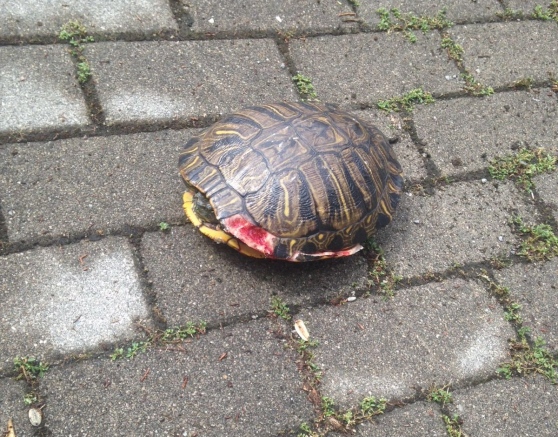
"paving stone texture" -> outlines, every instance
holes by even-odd
[[[71,129],[83,127],[90,123],[82,93],[74,78],[74,69],[70,55],[62,46],[5,46],[0,48],[0,94],[2,98],[0,109],[0,134],[9,133],[16,135],[47,129]]]
[[[463,85],[457,68],[440,49],[441,40],[439,34],[432,32],[421,36],[416,44],[412,44],[397,33],[363,33],[354,35],[324,36],[295,40],[290,45],[290,53],[299,72],[312,78],[319,98],[325,101],[333,101],[345,106],[370,106],[382,99],[388,99],[408,92],[421,86],[427,91],[441,94],[459,91]]]
[[[489,20],[494,18],[500,12],[502,12],[501,6],[497,0],[466,1],[464,2],[444,0],[437,2],[418,0],[394,0],[390,1],[383,0],[376,2],[360,2],[357,9],[359,15],[369,27],[376,28],[380,22],[380,16],[377,11],[381,8],[390,10],[395,8],[404,13],[408,13],[417,16],[435,16],[441,11],[445,11],[446,17],[453,22],[472,22]]]
[[[257,40],[194,41],[172,42],[168,41],[119,43],[111,42],[89,45],[86,52],[98,84],[97,88],[101,104],[105,112],[107,124],[166,122],[211,114],[224,114],[245,105],[277,100],[292,100],[296,98],[286,67],[273,40]]]
[[[442,415],[437,406],[423,402],[417,402],[404,408],[399,408],[387,414],[380,416],[374,420],[377,423],[365,423],[358,427],[355,435],[365,437],[446,437],[447,433],[442,419]]]
[[[454,402],[449,407],[453,414],[457,414],[463,421],[463,431],[468,434],[482,437],[498,435],[537,436],[555,436],[558,432],[558,423],[557,419],[558,407],[558,394],[556,386],[539,377],[533,377],[508,381],[492,381],[482,385],[468,389],[455,391]]]
[[[558,270],[556,258],[532,264],[517,255],[521,237],[509,226],[511,216],[520,215],[530,224],[547,223],[558,233],[558,171],[535,176],[532,196],[509,181],[492,181],[487,169],[493,159],[514,154],[522,147],[543,148],[558,157],[558,22],[531,17],[536,2],[483,0],[429,2],[404,0],[375,2],[323,1],[257,2],[253,0],[217,1],[71,0],[0,2],[0,394],[0,436],[12,418],[17,436],[153,435],[170,436],[308,436],[308,426],[318,435],[340,435],[341,414],[370,396],[388,399],[386,414],[348,426],[356,436],[449,436],[442,415],[457,415],[464,436],[558,436],[558,389],[543,375],[515,374],[507,381],[496,370],[514,357],[509,342],[523,326],[531,329],[530,340],[542,336],[552,359],[558,359]],[[184,187],[177,171],[178,152],[190,138],[223,114],[245,105],[301,98],[291,78],[298,72],[311,78],[320,99],[339,105],[383,130],[403,165],[406,188],[393,222],[375,236],[384,254],[385,267],[368,250],[348,258],[305,264],[293,264],[248,258],[201,235],[184,217],[181,206]],[[393,8],[420,16],[433,16],[443,7],[454,25],[443,31],[416,32],[417,43],[410,43],[401,32],[379,32],[378,7]],[[77,61],[57,38],[61,25],[78,19],[96,41],[84,44],[83,55],[94,75],[86,85],[77,83]],[[377,100],[400,96],[419,86],[434,94],[437,102],[398,114],[378,110]],[[521,324],[510,322],[509,310],[479,275],[509,288],[509,299],[520,305]],[[188,330],[196,322],[207,322],[207,333],[168,343],[160,341],[166,329]],[[461,75],[465,70],[496,93],[479,98],[466,93]],[[456,64],[441,45],[445,31],[464,49],[462,66]],[[14,368],[14,358],[35,358],[50,368],[34,381],[32,368]],[[428,400],[429,390],[446,386],[453,394],[453,403],[442,406]],[[315,343],[298,343],[293,320],[302,319]],[[43,411],[42,425],[33,428],[27,416],[30,406]],[[338,416],[325,418],[321,398],[330,397]],[[147,339],[152,343],[133,358],[112,359],[116,349],[128,356],[142,350]],[[515,81],[533,78],[531,89],[514,89]],[[506,20],[506,8],[524,13]]]
[[[189,14],[192,21],[191,31],[207,33],[218,32],[228,32],[234,34],[256,32],[275,34],[284,37],[288,37],[290,33],[311,32],[333,32],[348,27],[354,26],[355,21],[344,21],[349,18],[354,18],[355,14],[348,3],[340,2],[318,2],[311,0],[287,0],[279,2],[267,2],[264,8],[259,0],[236,0],[225,2],[217,0],[210,0],[191,2],[182,0],[181,3],[184,11]]]
[[[522,306],[522,313],[524,320],[524,325],[531,328],[531,335],[535,338],[540,337],[546,341],[548,348],[554,352],[558,351],[558,284],[555,280],[558,276],[558,263],[555,259],[545,263],[517,265],[495,272],[496,279],[503,285],[509,288],[511,298]]]
[[[133,321],[148,318],[148,311],[136,267],[133,253],[129,244],[124,238],[111,238],[96,242],[87,242],[61,247],[54,246],[14,254],[0,258],[1,279],[0,286],[3,311],[0,315],[0,327],[4,334],[0,340],[0,366],[8,368],[14,357],[28,355],[48,357],[58,353],[76,353],[85,352],[103,342],[110,342],[134,337]]]
[[[137,435],[196,435],[221,436],[272,435],[296,426],[312,418],[312,406],[304,395],[292,352],[284,349],[273,336],[270,324],[265,320],[214,331],[186,345],[180,350],[152,350],[138,359],[114,362],[106,358],[77,363],[52,370],[44,380],[44,392],[49,400],[49,428],[55,435],[86,434],[100,435],[109,432],[113,435],[128,435],[130,429]],[[92,404],[101,408],[96,415],[82,415]]]
[[[441,101],[417,109],[414,119],[417,134],[441,174],[447,176],[457,176],[464,173],[483,170],[497,157],[502,157],[522,148],[543,148],[554,154],[558,154],[558,103],[555,93],[548,89],[543,88],[538,93],[522,91],[503,93],[485,98],[466,98]],[[508,127],[504,130],[500,129],[501,124]]]
[[[168,156],[176,156],[188,139],[198,131],[168,131],[151,133],[70,139],[44,143],[8,144],[0,152],[0,185],[3,190],[3,206],[10,241],[31,240],[36,237],[47,238],[85,234],[106,233],[128,226],[144,227],[163,221],[177,222],[184,220],[180,200],[184,185],[177,176],[176,160]]]

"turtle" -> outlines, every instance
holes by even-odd
[[[279,102],[247,107],[227,115],[187,142],[179,157],[179,172],[187,186],[183,196],[183,206],[187,217],[202,233],[219,243],[223,243],[248,256],[300,262],[348,256],[358,252],[372,235],[391,221],[403,189],[402,169],[389,142],[380,130],[333,104],[314,102]]]

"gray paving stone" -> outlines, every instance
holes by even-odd
[[[377,10],[382,7],[388,9],[397,8],[403,13],[412,13],[418,16],[435,16],[440,10],[445,9],[447,18],[454,22],[473,22],[481,20],[486,20],[495,18],[498,12],[502,12],[502,8],[497,0],[466,1],[444,0],[437,2],[422,0],[382,0],[378,2],[361,2],[358,8],[358,13],[369,26],[375,27],[379,24],[380,20]]]
[[[50,370],[44,377],[43,391],[48,400],[46,423],[53,435],[100,435],[127,436],[132,435],[237,436],[276,435],[282,430],[294,428],[302,422],[312,420],[312,408],[305,396],[292,354],[273,337],[271,325],[266,321],[257,321],[211,332],[184,346],[187,351],[152,350],[126,361],[92,360]],[[226,352],[226,358],[220,358]]]
[[[213,323],[233,317],[249,318],[270,309],[272,295],[277,295],[287,304],[307,304],[313,301],[342,295],[347,296],[366,286],[367,269],[365,259],[358,254],[349,258],[302,264],[249,258],[226,246],[218,245],[189,225],[181,228],[173,228],[170,233],[146,233],[141,244],[143,259],[160,309],[170,325],[182,325],[190,321],[204,320]]]
[[[389,400],[413,397],[418,388],[426,389],[432,385],[442,386],[448,383],[459,384],[493,375],[499,364],[508,358],[508,339],[515,335],[503,317],[503,312],[495,300],[489,296],[478,283],[455,279],[399,291],[395,297],[387,301],[380,298],[361,299],[340,307],[328,307],[305,310],[295,316],[304,321],[312,339],[318,340],[319,344],[314,351],[316,364],[323,370],[321,394],[330,397],[343,408],[354,406],[366,396],[384,397]]]
[[[69,129],[82,127],[90,123],[82,93],[75,78],[75,71],[70,56],[62,46],[45,46],[11,47],[0,47],[0,95],[2,99],[0,106],[0,134],[20,134],[47,129]]]
[[[297,100],[296,94],[286,68],[272,39],[253,39],[249,40],[219,40],[213,41],[102,43],[88,45],[87,56],[96,80],[100,100],[105,112],[107,124],[126,123],[163,122],[209,114],[222,114],[245,105],[280,100]]]
[[[511,10],[521,12],[527,16],[531,16],[534,10],[537,5],[543,6],[545,10],[549,2],[543,2],[536,0],[505,0],[505,6]]]
[[[0,378],[0,393],[3,393],[0,397],[0,431],[3,432],[6,430],[8,419],[12,419],[15,432],[17,437],[28,437],[33,435],[33,428],[28,419],[28,409],[24,403],[24,396],[26,392],[26,383],[22,381],[16,381],[10,378]]]
[[[423,34],[415,44],[411,44],[399,35],[382,33],[335,36],[325,36],[295,40],[290,43],[290,51],[297,71],[311,78],[321,100],[341,104],[345,106],[371,105],[382,99],[386,99],[401,95],[415,88],[422,86],[426,91],[441,93],[458,92],[463,86],[461,79],[447,80],[446,76],[459,77],[459,72],[453,62],[449,61],[446,53],[439,50],[441,41],[438,33]]]
[[[255,31],[266,32],[276,32],[280,35],[293,30],[298,32],[311,31],[335,31],[355,24],[342,21],[344,17],[355,18],[351,15],[340,15],[354,12],[346,2],[317,2],[313,0],[286,0],[279,2],[267,2],[264,8],[259,0],[231,0],[224,2],[217,0],[205,0],[194,2],[183,0],[181,2],[185,11],[189,13],[193,21],[191,28],[193,32],[251,32]]]
[[[438,406],[423,402],[418,402],[395,410],[387,414],[375,418],[375,423],[365,423],[359,426],[355,435],[359,437],[447,437],[447,433],[444,426]]]
[[[168,4],[165,0],[112,0],[109,7],[106,1],[100,0],[60,0],[38,1],[17,0],[4,3],[0,18],[0,38],[19,38],[50,37],[57,38],[61,27],[69,21],[76,20],[85,25],[89,33],[114,34],[125,32],[130,32],[145,35],[178,29]]]
[[[366,110],[362,111],[352,111],[355,115],[380,129],[386,137],[391,138],[397,137],[398,141],[392,145],[398,159],[403,169],[403,176],[408,181],[414,181],[422,179],[426,177],[426,170],[422,159],[416,147],[413,143],[408,133],[403,130],[403,121],[397,113],[387,114],[377,110]]]
[[[554,217],[557,222],[558,222],[558,171],[553,172],[548,174],[544,174],[537,176],[533,179],[536,189],[542,200],[550,207]]]
[[[495,380],[467,390],[459,390],[454,392],[454,403],[449,405],[452,414],[458,414],[463,421],[462,429],[468,435],[482,437],[504,436],[514,437],[545,436],[558,436],[558,391],[556,387],[541,377],[529,378],[515,378],[509,381]]]
[[[414,120],[418,137],[426,143],[426,148],[433,161],[443,174],[451,176],[487,168],[494,158],[516,153],[517,149],[525,147],[536,148],[543,147],[550,152],[558,154],[558,102],[554,94],[548,88],[529,92],[525,91],[498,93],[489,97],[479,98],[474,97],[439,101],[429,105],[422,105],[415,110]]]
[[[469,182],[452,184],[428,197],[404,195],[393,221],[376,239],[384,250],[387,261],[397,274],[407,277],[432,272],[442,271],[456,264],[478,262],[502,255],[508,255],[518,241],[508,225],[509,218],[515,213],[525,217],[535,217],[535,211],[532,205],[523,203],[519,191],[510,183],[492,183]]]
[[[0,151],[0,199],[11,241],[68,235],[112,231],[125,225],[142,226],[151,226],[162,221],[172,222],[183,221],[182,202],[183,183],[178,174],[177,165],[178,154],[195,130],[169,131],[118,136],[79,138],[51,142],[8,145]]]
[[[493,272],[496,278],[502,285],[509,287],[511,299],[522,306],[520,313],[523,319],[523,325],[531,328],[531,333],[534,338],[541,337],[547,342],[547,349],[558,353],[558,259],[555,258],[545,263],[520,264],[498,271]]]
[[[102,342],[111,342],[136,336],[133,326],[135,319],[147,319],[148,312],[143,296],[131,246],[122,238],[108,238],[98,242],[84,242],[67,246],[42,248],[0,257],[0,300],[2,310],[0,314],[0,331],[7,334],[0,337],[0,366],[12,369],[14,356],[31,356],[47,358],[58,353],[80,352],[96,347]]]
[[[531,21],[511,22],[502,23],[478,24],[452,27],[449,31],[455,42],[461,45],[465,51],[463,57],[465,66],[484,86],[501,87],[508,86],[523,78],[531,78],[537,81],[547,81],[551,72],[555,77],[558,73],[558,33],[554,22]]]

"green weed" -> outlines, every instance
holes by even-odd
[[[290,309],[283,301],[280,297],[276,296],[272,296],[271,303],[271,312],[277,316],[287,321],[291,320]]]
[[[16,376],[16,380],[24,379],[28,382],[35,380],[44,376],[44,373],[49,369],[48,365],[33,357],[16,357],[14,360],[14,370],[19,374]]]
[[[385,258],[383,250],[377,244],[373,239],[369,239],[365,245],[366,249],[372,254],[368,256],[372,259],[372,267],[369,273],[370,278],[368,281],[370,286],[374,285],[380,288],[386,297],[394,297],[394,290],[397,285],[402,279],[402,277],[393,273],[388,267]]]
[[[380,18],[380,22],[378,26],[380,30],[389,32],[396,31],[402,32],[405,37],[412,43],[417,42],[417,37],[413,31],[421,31],[425,33],[432,30],[439,29],[444,29],[453,26],[453,23],[447,19],[445,9],[440,10],[436,15],[431,17],[427,16],[423,16],[419,17],[411,13],[402,13],[398,8],[393,8],[389,10],[385,8],[381,8],[376,11]]]
[[[302,100],[317,100],[317,94],[310,78],[299,73],[291,78],[297,88]]]
[[[530,261],[541,261],[546,260],[558,255],[558,238],[555,234],[551,226],[546,224],[541,224],[533,226],[525,225],[521,217],[514,217],[511,221],[515,228],[521,235],[523,239],[517,252],[517,255],[525,257]]]
[[[464,89],[466,92],[475,96],[488,96],[493,95],[494,91],[492,87],[482,85],[481,83],[477,81],[471,73],[466,72],[461,74],[461,77],[465,80],[465,85]]]
[[[511,9],[512,8],[505,8],[504,12],[497,12],[496,15],[506,21],[514,20],[518,19],[523,18],[523,12]]]
[[[70,21],[63,25],[58,36],[60,40],[68,42],[72,48],[70,52],[77,61],[77,79],[80,84],[86,83],[92,75],[89,64],[83,54],[86,43],[93,42],[94,40],[93,36],[88,36],[86,29],[79,21]]]
[[[556,169],[557,158],[549,154],[542,148],[531,150],[523,147],[517,154],[498,158],[492,161],[488,169],[492,178],[500,180],[512,179],[524,189],[531,192],[533,185],[532,179],[535,175],[553,171]]]
[[[463,47],[455,42],[448,34],[444,34],[442,38],[441,46],[446,49],[447,53],[448,53],[448,57],[456,62],[458,66],[462,66],[463,59],[462,54],[463,56],[464,51]]]
[[[202,322],[197,323],[189,322],[186,325],[174,328],[169,328],[162,331],[159,330],[150,332],[149,338],[145,341],[134,342],[125,349],[123,348],[116,348],[110,356],[112,361],[125,358],[133,358],[139,354],[147,351],[148,347],[182,342],[184,340],[206,332],[206,322]]]
[[[529,331],[527,327],[524,327],[519,333],[519,340],[511,343],[512,360],[502,365],[496,372],[503,378],[508,379],[515,373],[522,375],[537,373],[546,377],[554,384],[558,383],[558,361],[546,350],[544,341],[541,337],[536,339],[533,346],[530,346],[525,336]]]
[[[543,9],[542,5],[536,5],[533,10],[532,17],[539,20],[546,21],[554,20],[554,21],[558,22],[558,0],[552,0],[549,5],[547,9]]]
[[[444,387],[440,388],[432,387],[429,392],[427,398],[431,402],[435,402],[442,405],[448,404],[453,402],[452,393],[450,392],[448,387]]]
[[[456,414],[451,417],[444,415],[442,417],[446,426],[446,429],[450,437],[465,437],[464,433],[462,432],[461,427],[462,422],[458,415]]]
[[[426,104],[433,103],[435,100],[429,92],[425,92],[422,88],[418,88],[412,90],[400,97],[395,97],[390,99],[378,101],[377,105],[379,109],[389,112],[399,112],[403,110],[411,112],[416,104]]]
[[[504,316],[505,320],[514,322],[520,324],[522,323],[522,318],[519,312],[521,310],[522,306],[515,302],[513,302],[505,308]]]
[[[533,84],[534,84],[534,79],[530,77],[525,77],[525,78],[518,80],[511,85],[510,84],[510,88],[519,89],[531,89]]]
[[[164,222],[160,222],[158,225],[160,231],[164,232],[169,230],[170,229],[170,225],[168,223]]]

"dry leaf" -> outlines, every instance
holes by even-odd
[[[308,341],[309,339],[309,334],[307,328],[306,329],[304,322],[299,319],[294,321],[294,326],[297,333],[304,341]]]
[[[16,437],[15,431],[12,420],[10,417],[8,420],[7,429],[6,433],[3,435],[6,437]]]

